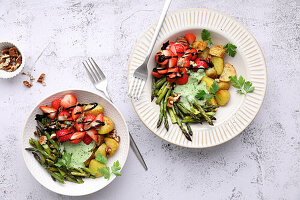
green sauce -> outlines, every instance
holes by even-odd
[[[203,90],[208,93],[205,82],[200,82],[203,76],[205,76],[205,74],[204,70],[201,69],[196,72],[189,71],[189,77],[188,82],[184,85],[176,85],[175,90],[174,88],[174,93],[179,93],[181,94],[180,101],[178,101],[188,108],[190,108],[189,101],[194,101],[195,99],[195,97],[199,90]],[[200,101],[199,99],[198,101],[200,105],[204,105],[205,101],[205,100]]]
[[[81,142],[77,144],[73,144],[69,142],[64,142],[61,147],[61,150],[63,150],[68,153],[72,153],[70,167],[77,168],[83,168],[84,166],[84,161],[85,161],[90,157],[92,153],[90,150],[94,147],[95,143],[94,141],[87,145],[85,143]]]

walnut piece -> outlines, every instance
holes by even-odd
[[[33,87],[32,86],[32,84],[31,84],[27,81],[23,81],[23,84],[29,88]]]

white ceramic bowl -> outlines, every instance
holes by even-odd
[[[4,70],[0,70],[0,78],[9,79],[7,78],[12,78],[19,74],[22,70],[24,68],[25,62],[25,57],[22,51],[21,50],[19,45],[15,45],[17,44],[14,42],[0,41],[0,51],[4,50],[5,49],[10,48],[15,46],[18,50],[22,57],[22,62],[18,69],[12,72],[8,72]]]
[[[251,122],[255,117],[261,106],[265,95],[267,80],[266,66],[263,54],[257,42],[250,32],[241,24],[231,17],[222,13],[210,9],[198,8],[192,9],[184,9],[168,14],[165,19],[148,64],[148,78],[142,95],[139,101],[132,101],[134,108],[142,122],[155,134],[168,142],[181,146],[192,148],[202,148],[214,146],[221,144],[233,138],[242,132]],[[232,87],[229,89],[231,97],[227,105],[218,109],[216,116],[217,120],[214,122],[214,126],[209,126],[207,123],[192,125],[193,132],[192,143],[185,138],[177,124],[171,124],[169,120],[170,128],[167,132],[163,125],[156,129],[159,113],[159,106],[154,102],[150,102],[152,76],[151,72],[155,64],[155,53],[160,50],[162,44],[168,40],[175,41],[178,36],[183,36],[187,33],[192,33],[196,35],[196,40],[201,40],[201,33],[204,28],[210,31],[214,45],[224,45],[229,42],[234,43],[237,47],[237,53],[234,58],[230,57],[227,54],[223,62],[229,62],[235,67],[238,75],[242,75],[247,80],[252,82],[255,89],[254,93],[250,93],[246,96],[237,94],[236,89]],[[143,33],[137,41],[129,59],[128,76],[128,83],[129,83],[136,68],[143,63],[147,52],[155,29],[156,22]]]
[[[44,105],[51,105],[52,100],[59,98],[65,95],[70,93],[74,94],[77,98],[78,102],[83,103],[89,103],[96,102],[104,106],[104,115],[108,116],[114,121],[117,132],[121,139],[119,144],[119,148],[113,156],[108,159],[108,166],[112,166],[113,162],[119,160],[121,167],[123,168],[127,158],[129,147],[130,142],[128,129],[125,121],[122,115],[118,109],[109,101],[100,95],[88,91],[78,90],[70,90],[56,93],[50,96],[45,99],[33,109],[29,116],[27,120],[23,131],[22,144],[22,151],[24,160],[27,167],[30,172],[37,181],[42,185],[48,189],[54,192],[65,195],[73,196],[77,196],[86,195],[97,191],[101,189],[113,181],[117,177],[114,175],[111,176],[110,180],[107,180],[102,177],[94,179],[84,179],[84,184],[78,184],[71,182],[66,181],[66,184],[61,184],[57,182],[53,181],[48,172],[36,161],[31,152],[26,151],[25,148],[30,146],[28,142],[30,138],[35,137],[34,132],[36,128],[35,114],[41,113],[39,106]]]

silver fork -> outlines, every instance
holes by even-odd
[[[135,71],[133,75],[133,78],[131,79],[128,93],[130,97],[136,100],[138,100],[140,97],[146,82],[148,74],[147,67],[148,62],[158,36],[163,23],[170,4],[172,0],[166,0],[160,17],[156,28],[153,36],[145,59],[142,65],[138,67]]]
[[[112,102],[112,101],[107,91],[107,81],[106,77],[100,68],[96,63],[93,58],[88,58],[88,60],[84,61],[83,64],[91,81],[97,89],[103,92],[108,99]],[[130,140],[130,145],[135,153],[137,157],[145,169],[146,170],[148,170],[147,166],[136,144],[131,134],[129,132]]]

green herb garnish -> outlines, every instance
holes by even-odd
[[[113,166],[111,167],[112,173],[116,175],[117,176],[121,176],[121,174],[119,170],[121,169],[120,164],[119,166],[119,161],[115,161],[117,162],[114,162]]]
[[[252,93],[254,91],[255,87],[252,87],[252,83],[250,81],[246,81],[245,83],[245,79],[241,76],[240,75],[238,79],[237,76],[230,76],[229,78],[232,83],[233,83],[233,87],[238,88],[240,89],[236,91],[238,92],[238,93],[246,95],[248,93]]]
[[[236,55],[236,51],[237,47],[233,44],[232,43],[228,43],[223,47],[225,48],[225,52],[228,53],[229,56],[234,57]]]
[[[98,152],[95,159],[99,162],[103,164],[106,164],[107,162],[107,158],[99,153]]]
[[[211,39],[211,35],[209,31],[205,29],[203,29],[201,35],[203,41],[208,41],[208,44],[211,45],[213,44]]]
[[[105,179],[109,180],[111,175],[110,170],[110,168],[108,167],[104,167],[99,169],[98,168],[98,172],[102,173],[103,174]]]
[[[218,98],[220,98],[216,96],[216,94],[219,90],[219,86],[216,82],[215,80],[212,85],[209,90],[211,91],[209,92],[213,94],[209,94],[207,93],[203,90],[199,90],[195,97],[200,100],[205,100],[206,98],[206,101],[207,105],[214,96]]]
[[[68,153],[64,152],[62,159],[60,159],[57,163],[53,164],[58,167],[66,167],[68,169],[70,165],[71,161],[72,153]]]

